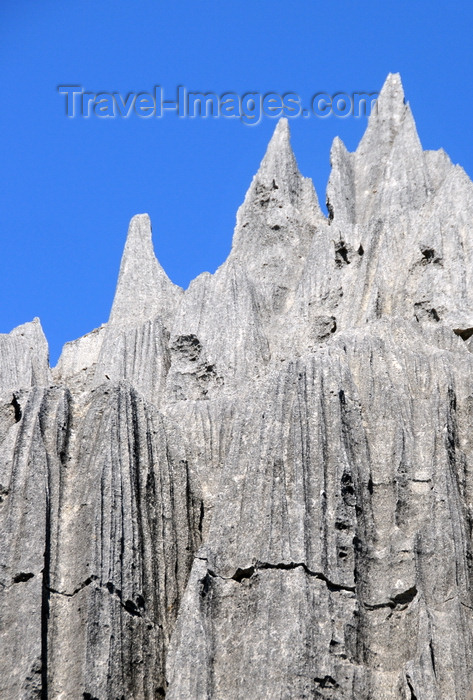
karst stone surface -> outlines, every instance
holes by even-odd
[[[357,151],[349,153],[339,138],[333,143],[326,218],[310,180],[300,174],[291,146],[288,123],[281,119],[238,213],[231,254],[215,274],[203,273],[184,291],[170,281],[154,256],[148,215],[137,215],[131,221],[109,321],[83,338],[67,343],[57,366],[49,369],[47,344],[37,319],[0,338],[0,699],[73,700],[473,700],[473,232],[473,183],[442,151],[423,151],[399,75],[389,75]]]

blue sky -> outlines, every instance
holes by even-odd
[[[252,127],[237,119],[181,119],[169,112],[161,119],[66,118],[64,98],[57,91],[57,85],[76,84],[91,92],[150,92],[158,84],[171,100],[179,84],[192,91],[223,93],[297,93],[307,101],[315,92],[378,92],[388,72],[400,72],[424,148],[443,148],[473,176],[473,3],[463,1],[452,3],[334,0],[225,2],[220,1],[97,0],[59,2],[50,0],[2,0],[0,7],[2,102],[0,113],[1,212],[0,299],[0,333],[6,331],[39,315],[49,341],[53,365],[64,343],[86,333],[108,319],[129,219],[136,213],[150,213],[156,254],[171,279],[184,287],[203,270],[215,271],[229,253],[236,213],[276,124],[268,117]],[[331,141],[338,134],[353,151],[366,127],[366,119],[332,117],[291,119],[292,142],[301,171],[313,180],[322,205],[325,199]]]

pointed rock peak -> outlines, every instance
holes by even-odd
[[[289,123],[287,118],[282,117],[279,120],[273,133],[273,135],[270,141],[270,146],[273,142],[286,143],[290,144],[290,132]]]
[[[155,257],[152,241],[151,224],[148,214],[141,214],[133,217],[129,225],[128,234],[121,263],[118,282],[110,316],[109,323],[139,323],[152,318],[159,314],[167,315],[174,305],[174,300],[180,289],[171,282]]]
[[[129,225],[125,249],[125,255],[129,248],[133,247],[137,244],[143,246],[143,252],[149,253],[150,249],[154,258],[154,252],[152,249],[152,243],[151,222],[148,214],[137,214],[132,218]]]
[[[233,241],[233,247],[239,244],[242,232],[244,240],[247,236],[249,226],[251,230],[258,219],[259,228],[267,225],[274,232],[287,227],[290,217],[301,217],[315,221],[323,218],[311,179],[301,176],[291,145],[289,125],[287,118],[281,118],[277,124],[259,168],[246,194],[245,199],[237,214],[237,224]],[[283,234],[275,234],[279,237]]]
[[[394,141],[407,114],[410,114],[410,107],[406,104],[400,74],[389,74],[379,94],[376,104],[369,118],[368,127],[357,149],[357,153],[365,153],[377,151],[375,157],[380,158],[384,157]]]
[[[260,183],[273,186],[273,180],[277,187],[283,186],[288,178],[292,179],[296,176],[301,178],[296,161],[290,142],[290,130],[287,118],[281,118],[278,123],[275,129],[272,137],[268,145],[266,153],[262,161],[256,177]]]
[[[341,160],[345,160],[350,155],[343,141],[337,136],[333,140],[330,153],[330,158],[331,166],[333,167]]]
[[[326,195],[326,203],[330,220],[336,217],[345,219],[351,222],[354,216],[355,196],[355,186],[352,161],[353,161],[353,154],[349,153],[341,139],[337,136],[333,142],[330,154],[331,170]]]
[[[378,114],[386,113],[389,117],[397,116],[402,117],[406,105],[404,91],[402,84],[400,73],[390,73],[387,77],[385,82],[380,92],[377,102],[377,106]]]
[[[142,269],[144,275],[148,274],[155,268],[160,266],[155,256],[152,241],[152,236],[151,223],[148,214],[141,214],[133,217],[130,222],[126,241],[121,263],[118,286],[137,266]]]
[[[267,219],[271,212],[278,210],[281,215],[295,209],[304,209],[311,212],[311,216],[320,215],[320,211],[317,198],[311,180],[303,177],[299,171],[290,141],[290,133],[287,119],[283,118],[278,122],[259,168],[246,194],[245,199],[237,214],[237,231],[240,226],[248,226],[250,219],[254,217]],[[276,221],[271,225],[281,228],[281,221]]]

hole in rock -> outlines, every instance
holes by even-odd
[[[328,216],[329,222],[334,219],[334,210],[332,204],[331,204],[329,199],[327,197],[326,202],[326,207],[328,212]]]
[[[360,539],[356,536],[354,536],[353,540],[353,544],[355,551],[361,553],[362,551],[362,543]]]
[[[344,241],[340,241],[335,244],[335,263],[338,268],[340,268],[351,263],[348,256],[348,250],[346,246]]]
[[[201,354],[202,348],[200,341],[193,333],[188,335],[182,335],[175,338],[171,346],[171,351],[179,355],[184,359],[191,362],[198,360]]]
[[[19,422],[21,420],[22,414],[21,407],[16,396],[17,395],[13,395],[13,399],[11,403],[12,408],[13,406],[14,412],[14,416],[15,422]]]
[[[460,337],[465,341],[469,339],[473,334],[473,328],[460,329],[456,328],[458,329],[453,329],[453,332]]]
[[[15,583],[25,582],[29,580],[34,577],[34,573],[30,573],[20,572],[14,576],[13,581]]]
[[[250,578],[252,577],[256,569],[252,566],[245,569],[238,568],[234,575],[233,574],[232,579],[240,583],[240,582],[245,579]]]
[[[141,614],[138,609],[137,606],[132,600],[129,599],[125,601],[124,607],[127,612],[133,616],[139,617],[142,615]]]
[[[425,265],[432,264],[440,264],[441,266],[442,261],[441,257],[437,255],[435,249],[428,247],[421,249],[422,257],[421,264]]]
[[[211,577],[210,572],[205,573],[207,574],[198,582],[201,584],[200,594],[202,598],[205,598],[210,590],[211,589],[212,581]]]
[[[428,261],[432,261],[435,257],[435,253],[434,249],[430,248],[427,248],[422,250],[422,254],[424,259]]]
[[[335,528],[340,531],[346,530],[350,529],[350,523],[345,521],[343,521],[339,520],[335,522]]]
[[[329,675],[327,675],[322,678],[314,678],[314,681],[319,687],[324,688],[338,688],[339,686],[335,679]]]
[[[354,506],[356,502],[356,498],[355,491],[353,484],[352,478],[350,474],[344,471],[341,481],[341,494],[344,501],[346,505],[350,506]]]
[[[415,585],[413,587],[395,596],[392,600],[395,605],[406,605],[413,601],[417,594],[417,589]]]

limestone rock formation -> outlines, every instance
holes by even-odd
[[[238,215],[231,255],[213,276],[204,272],[184,291],[172,284],[154,256],[149,218],[142,214],[131,221],[109,323],[65,347],[57,368],[49,370],[47,345],[37,320],[0,337],[0,697],[5,699],[96,700],[300,700],[473,700],[473,340],[473,183],[443,152],[423,151],[398,75],[389,75],[358,150],[350,154],[338,138],[334,142],[325,218],[311,182],[299,173],[285,120],[280,121]]]

